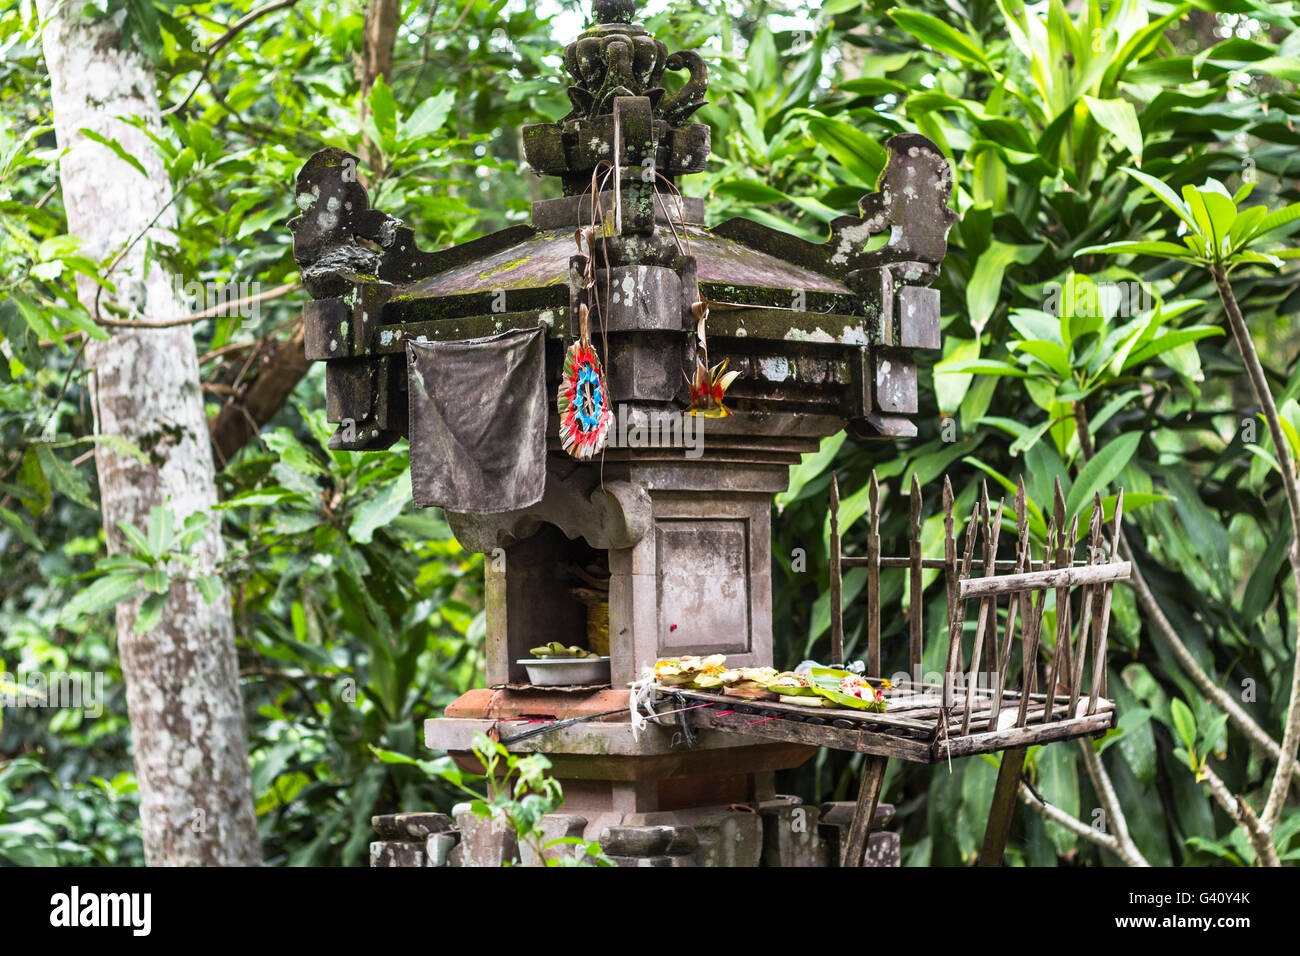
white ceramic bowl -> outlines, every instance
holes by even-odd
[[[530,683],[537,686],[552,686],[609,683],[611,677],[610,656],[591,659],[543,658],[519,659],[517,663],[523,665],[527,670]]]

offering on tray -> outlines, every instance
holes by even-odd
[[[842,669],[826,667],[812,667],[809,672],[810,685],[816,694],[840,706],[882,712],[886,709],[886,702],[881,689],[874,686],[864,677]],[[879,681],[880,686],[887,686],[887,682]]]
[[[787,671],[776,675],[766,686],[769,690],[784,697],[793,697],[814,698],[820,701],[806,676]]]
[[[653,674],[660,685],[692,687],[707,690],[723,686],[722,674],[726,671],[724,655],[712,655],[707,657],[688,656],[662,659],[656,663]]]
[[[826,707],[833,706],[832,702],[814,694],[811,696],[800,696],[780,695],[778,699],[782,703],[796,705],[806,707]]]
[[[532,648],[529,653],[535,657],[542,659],[598,659],[600,655],[577,646],[565,646],[557,642],[551,642],[546,645]]]

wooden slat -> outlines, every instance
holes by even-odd
[[[952,707],[954,696],[954,679],[963,669],[961,642],[964,628],[965,602],[960,596],[961,587],[969,577],[973,556],[975,536],[980,518],[980,503],[977,499],[973,508],[972,517],[967,529],[966,543],[959,575],[952,575],[954,587],[950,616],[949,639],[944,678],[943,707]]]
[[[765,720],[755,716],[736,713],[723,715],[704,710],[687,712],[686,717],[691,725],[698,728],[722,730],[743,735],[862,753],[896,758],[911,762],[932,763],[930,746],[927,742],[863,729],[847,729],[826,725],[817,725],[778,718]]]
[[[937,740],[933,745],[933,763],[940,763],[950,759],[1003,750],[1017,746],[1027,746],[1086,736],[1105,731],[1113,725],[1114,711],[1106,711],[1089,716],[1024,727]]]
[[[1055,590],[1056,602],[1056,631],[1046,692],[1055,695],[1063,675],[1067,683],[1072,670],[1069,641],[1071,630],[1070,588],[1058,586]],[[1077,533],[1077,515],[1072,520],[1069,535],[1061,535],[1058,527],[1057,561],[1061,563],[1071,562]],[[1057,489],[1059,504],[1057,510],[1059,516],[1063,517],[1065,512],[1064,496],[1058,478]],[[1045,710],[1042,717],[1045,722],[1051,719],[1051,710]]]
[[[1076,652],[1071,687],[1071,693],[1069,714],[1073,715],[1081,692],[1086,660],[1088,656],[1090,623],[1093,618],[1095,586],[1085,585],[1082,593],[1078,631],[1078,637],[1075,643]],[[1100,494],[1096,493],[1094,497],[1094,507],[1090,522],[1087,544],[1087,564],[1096,563],[1101,542],[1102,505]]]
[[[959,598],[970,599],[988,595],[1076,586],[1084,584],[1100,584],[1129,579],[1131,572],[1131,564],[1125,560],[1101,565],[1054,568],[1025,573],[971,578],[960,582]]]
[[[1027,609],[1022,606],[1022,612],[1024,633],[1022,648],[1021,703],[1017,720],[1017,726],[1024,727],[1027,716],[1027,707],[1030,696],[1034,693],[1038,666],[1038,647],[1046,601],[1046,591],[1040,591],[1036,599],[1032,593],[1028,595],[1030,607]],[[1051,562],[1053,556],[1049,545],[1055,536],[1055,518],[1049,522],[1047,538],[1048,545],[1044,554],[1045,563]],[[1047,687],[1048,693],[1053,689]]]

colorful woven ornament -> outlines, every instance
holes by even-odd
[[[589,337],[589,318],[586,304],[581,304],[580,308],[580,338],[567,351],[557,401],[560,423],[559,431],[564,450],[579,461],[589,459],[602,450],[614,417],[610,405],[609,395],[603,370]]]
[[[697,301],[691,308],[698,321],[697,330],[698,352],[693,376],[683,374],[687,384],[691,404],[687,410],[691,415],[712,418],[728,417],[731,413],[724,403],[726,390],[739,375],[738,371],[726,371],[729,359],[725,359],[713,367],[708,364],[706,329],[708,309],[704,301]]]

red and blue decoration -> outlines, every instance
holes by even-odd
[[[594,350],[590,345],[579,340],[567,351],[563,374],[557,397],[560,425],[559,431],[564,450],[573,457],[580,460],[590,459],[603,449],[614,416],[609,403],[609,396],[602,367]]]

